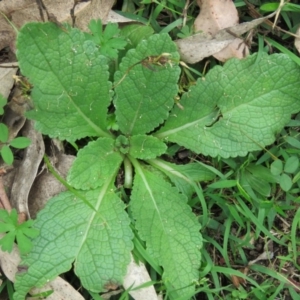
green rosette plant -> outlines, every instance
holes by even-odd
[[[186,165],[178,165],[164,159],[170,145],[177,144],[198,154],[227,157],[245,156],[249,151],[259,150],[274,141],[276,135],[290,119],[291,114],[300,111],[299,92],[300,71],[296,64],[284,55],[262,55],[259,59],[254,55],[242,60],[232,59],[223,66],[216,67],[181,96],[179,108],[174,102],[179,93],[180,59],[176,46],[167,34],[156,34],[138,43],[136,47],[127,51],[115,71],[111,75],[108,66],[116,56],[117,50],[125,46],[119,39],[116,45],[94,36],[105,32],[94,29],[97,23],[93,22],[91,26],[92,33],[88,34],[71,28],[64,30],[52,23],[31,23],[24,26],[18,35],[17,54],[22,74],[28,77],[34,87],[31,94],[35,108],[27,114],[28,118],[35,120],[37,129],[46,135],[73,143],[80,139],[88,137],[92,140],[79,151],[67,177],[67,182],[71,189],[52,198],[38,215],[34,226],[41,234],[32,241],[33,247],[21,264],[28,266],[28,271],[17,276],[14,299],[22,300],[33,286],[41,286],[72,267],[85,288],[93,292],[101,292],[107,282],[122,282],[133,248],[139,243],[153,260],[171,299],[188,299],[194,293],[201,265],[201,249],[202,245],[201,224],[187,203],[193,193],[197,195],[204,211],[202,220],[207,220],[205,202],[199,182],[213,179],[215,175],[202,165],[192,162]],[[124,169],[124,187],[128,188],[129,202],[124,205],[116,186],[116,177]],[[117,37],[118,31],[107,29],[106,38]]]

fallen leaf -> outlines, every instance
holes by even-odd
[[[76,13],[76,27],[86,31],[88,29],[88,25],[91,19],[101,19],[103,24],[107,24],[107,18],[111,9],[114,4],[115,0],[94,0],[90,2],[90,3],[85,9],[81,10]],[[68,20],[70,23],[70,18]]]
[[[195,31],[202,31],[210,34],[214,37],[218,31],[222,29],[237,25],[239,23],[238,12],[233,2],[226,0],[197,0],[198,4],[200,7],[200,13],[196,19],[194,25]],[[225,61],[232,57],[242,58],[249,53],[248,46],[244,44],[243,40],[239,38],[235,38],[233,41],[228,44],[225,48],[218,52],[214,54],[215,58],[221,61]]]
[[[29,22],[37,22],[48,21],[45,11],[40,11],[38,6],[36,0],[15,0],[11,1],[0,1],[0,10],[2,14],[0,14],[0,50],[10,45],[11,50],[15,53],[15,43],[16,33],[13,27],[14,25],[18,30],[25,24]],[[95,0],[91,1],[79,2],[75,7],[74,14],[76,22],[76,26],[82,30],[87,30],[90,20],[95,19],[101,19],[103,24],[114,21],[115,22],[128,22],[133,20],[123,17],[110,10],[114,4],[115,0]],[[60,23],[66,22],[72,25],[72,21],[70,11],[74,6],[74,0],[67,0],[63,1],[59,0],[44,0],[44,4],[49,15]],[[3,13],[6,17],[6,18],[2,15]]]
[[[201,60],[218,52],[229,44],[232,40],[221,40],[219,41],[212,36],[208,34],[204,33],[199,33],[189,37],[175,41],[177,45],[180,56],[183,61],[187,63],[193,64]]]
[[[217,32],[214,36],[208,33],[198,33],[189,37],[175,41],[178,47],[181,58],[184,62],[190,63],[192,64],[202,60],[204,58],[213,55],[218,52],[224,48],[234,40],[236,36],[240,36],[250,30],[257,26],[269,18],[274,16],[275,12],[267,16],[254,20],[250,22],[241,23],[231,27],[223,29]]]
[[[18,265],[19,265],[21,261],[20,254],[18,248],[16,244],[13,244],[13,249],[11,253],[4,251],[3,252],[0,247],[0,261],[1,270],[10,281],[13,282],[15,281],[15,276],[18,271]],[[0,238],[1,238],[5,235],[1,234]]]
[[[25,113],[29,108],[28,100],[24,97],[23,92],[18,86],[15,86],[13,90],[10,95],[11,95],[11,99],[8,103],[5,108],[5,112],[2,119],[3,123],[6,124],[9,129],[9,140],[11,140],[16,137],[21,129],[24,125],[26,120],[25,115]]]
[[[231,279],[233,284],[236,288],[239,288],[240,285],[242,284],[242,285],[246,283],[246,280],[243,278],[235,275],[231,275]],[[245,275],[247,275],[249,270],[249,268],[247,267],[237,270],[239,271]]]
[[[132,255],[131,257],[131,261],[128,266],[127,268],[127,272],[124,278],[123,285],[125,289],[129,289],[130,288],[132,289],[146,283],[147,282],[151,281],[151,279],[146,268],[144,264],[140,262],[138,264],[134,261]],[[136,300],[158,300],[158,297],[153,286],[153,285],[146,287],[135,290],[134,291],[132,290],[129,292],[132,297]]]
[[[239,20],[237,11],[233,2],[226,0],[198,0],[197,3],[200,8],[200,12],[196,19],[195,18],[194,27],[195,31],[202,31],[214,35],[221,29],[229,27],[238,24]]]
[[[45,149],[42,135],[34,129],[34,122],[27,120],[23,129],[23,136],[27,137],[31,140],[31,144],[24,150],[24,157],[16,172],[16,175],[11,189],[10,198],[12,206],[17,209],[18,213],[25,213],[29,218],[30,216],[28,208],[28,195],[38,170],[38,168],[43,157]]]
[[[217,53],[213,55],[214,57],[220,61],[224,62],[229,59],[233,57],[240,59],[241,59],[249,55],[249,48],[247,44],[241,39],[240,38],[236,38],[226,47]]]
[[[6,98],[8,98],[9,95],[14,84],[14,80],[13,77],[16,73],[18,69],[19,68],[16,68],[18,64],[16,63],[4,63],[0,64],[0,83],[1,81],[0,90],[0,94]],[[10,66],[16,66],[11,68],[10,67]]]
[[[22,27],[26,22],[32,22],[43,21],[40,14],[37,4],[36,0],[15,0],[11,1],[0,1],[0,10],[3,14],[0,14],[0,50],[9,45],[14,52],[15,48],[14,44],[16,33],[13,27],[14,26],[18,29]],[[61,0],[45,0],[44,3],[50,13],[56,15],[57,20],[61,22],[66,21],[70,16],[70,10],[74,4],[73,0],[59,1]],[[89,3],[80,3],[76,8],[76,13],[83,7],[87,6]],[[4,14],[6,18],[2,15]]]
[[[123,16],[119,14],[118,14],[112,10],[110,10],[107,16],[107,18],[105,22],[105,24],[110,23],[122,23],[137,22],[135,21],[130,19]]]

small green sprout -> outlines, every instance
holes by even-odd
[[[31,228],[33,224],[34,220],[29,220],[21,224],[18,223],[18,216],[17,212],[14,208],[10,213],[6,210],[0,209],[0,233],[6,233],[0,240],[0,245],[3,251],[11,252],[13,248],[14,241],[16,240],[21,254],[27,254],[31,250],[32,246],[31,239],[37,237],[39,232],[36,228]]]
[[[30,145],[31,140],[25,137],[19,137],[12,139],[14,140],[9,141],[9,131],[6,125],[2,123],[0,123],[0,154],[6,164],[10,165],[12,164],[14,159],[13,154],[10,148],[11,147],[13,147],[19,149],[23,149]],[[3,107],[4,107],[7,101],[6,100],[1,94],[0,96],[0,115],[4,113]]]
[[[92,34],[86,34],[87,38],[88,37],[98,45],[99,45],[100,53],[103,55],[107,56],[112,59],[116,59],[118,55],[118,50],[122,49],[126,46],[127,42],[123,38],[119,37],[119,31],[117,24],[113,24],[111,23],[107,24],[104,30],[102,24],[101,20],[92,20],[88,26]]]

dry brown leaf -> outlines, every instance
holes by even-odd
[[[288,277],[289,278],[285,278],[287,279],[289,283],[286,284],[292,286],[297,293],[300,293],[300,282],[293,279],[294,278]]]
[[[192,64],[202,60],[204,58],[213,55],[221,50],[233,41],[236,37],[241,35],[252,29],[274,15],[275,12],[267,16],[254,20],[250,22],[241,23],[231,27],[223,29],[217,32],[216,36],[206,33],[199,33],[189,37],[175,41],[178,47],[181,58],[184,62],[190,63]]]
[[[15,63],[2,63],[4,64],[0,64],[0,83],[1,81],[0,90],[0,94],[6,98],[8,98],[9,95],[14,84],[14,80],[13,77],[16,73],[18,69],[16,68],[9,68],[9,66],[16,66],[19,64]]]
[[[122,23],[137,22],[135,21],[118,14],[112,10],[110,10],[107,16],[107,18],[105,22],[107,23],[111,22],[109,23]]]
[[[34,129],[34,122],[27,120],[23,129],[23,136],[27,137],[31,140],[31,144],[24,150],[24,157],[20,165],[16,171],[16,175],[11,189],[10,198],[12,206],[17,209],[18,213],[25,213],[29,218],[30,216],[28,208],[28,195],[34,180],[37,174],[38,168],[43,157],[45,149],[42,135]]]
[[[16,28],[20,29],[25,23],[38,21],[38,23],[42,21],[38,7],[35,0],[14,0],[10,1],[0,1],[0,10],[2,13],[0,16],[0,49],[1,49],[9,45],[13,51],[15,50],[14,41],[15,41],[16,33],[10,24],[2,14],[6,15],[6,16],[10,21]],[[44,2],[49,12],[55,15],[58,21],[62,22],[67,20],[70,15],[70,10],[74,4],[73,0],[59,1],[61,0],[45,0]],[[86,3],[81,3],[76,9],[76,13],[83,7],[89,5]]]
[[[15,86],[11,94],[11,101],[7,104],[5,108],[5,112],[2,120],[7,126],[9,129],[9,140],[10,140],[16,137],[23,126],[26,120],[25,116],[25,113],[29,108],[28,100],[24,97],[23,92],[18,86]]]
[[[131,257],[131,261],[127,268],[127,272],[123,281],[123,285],[125,289],[133,288],[138,287],[138,286],[147,282],[151,281],[151,279],[146,268],[144,264],[140,262],[138,265],[134,260],[132,256]],[[136,291],[131,291],[129,292],[132,297],[136,300],[158,300],[158,297],[152,284],[151,286],[135,290]]]
[[[247,44],[245,44],[243,40],[239,38],[236,38],[228,45],[223,49],[217,53],[213,55],[214,57],[220,61],[224,62],[233,57],[240,59],[241,59],[249,55],[249,48]]]
[[[197,0],[198,4],[201,10],[200,13],[196,19],[194,25],[195,31],[200,31],[208,33],[215,36],[219,30],[233,26],[237,25],[239,21],[238,12],[233,2],[229,0]],[[221,61],[225,61],[232,57],[243,58],[244,54],[249,52],[247,46],[243,42],[243,40],[236,38],[231,42],[222,50],[214,54],[215,58]]]
[[[201,10],[194,23],[194,27],[195,31],[202,31],[210,34],[214,36],[220,29],[226,28],[238,24],[239,20],[237,11],[234,4],[231,0],[198,0],[197,2]]]
[[[233,284],[236,288],[240,288],[239,287],[241,283],[242,285],[246,283],[246,280],[243,278],[235,275],[231,275],[231,279]],[[249,270],[249,268],[247,267],[237,270],[239,271],[245,275],[247,275]]]
[[[261,260],[269,260],[273,258],[274,256],[273,247],[273,243],[271,240],[267,242],[264,247],[264,252],[257,257],[257,258],[253,260],[248,263],[249,266],[252,265],[257,262]]]
[[[28,107],[28,103],[26,99],[22,96],[22,91],[16,86],[13,91],[11,100],[6,106],[4,115],[1,121],[8,126],[9,132],[9,140],[11,140],[17,136],[22,128],[26,120],[24,114]],[[13,166],[5,166],[6,172],[7,173],[3,176],[3,180],[5,187],[7,195],[10,199],[11,195],[12,187],[16,178],[18,178],[17,170],[22,164],[21,160],[15,159]],[[17,193],[24,191],[25,185],[20,188],[18,187],[13,190],[17,189]],[[25,178],[25,182],[29,173],[26,173]],[[25,213],[23,216],[25,217]],[[24,200],[27,201],[27,199]]]
[[[76,5],[74,13],[76,17],[76,27],[77,27],[83,30],[87,30],[89,21],[92,19],[101,19],[104,24],[108,22],[128,22],[132,20],[123,17],[111,11],[111,9],[115,1],[113,0],[93,0],[86,2],[82,2]],[[0,1],[0,11],[7,16],[8,19],[19,29],[25,24],[29,22],[41,22],[43,21],[39,10],[35,0],[14,0],[10,1]],[[63,1],[59,0],[43,0],[49,14],[54,15],[58,22],[65,22],[72,23],[70,12],[74,4],[74,0],[67,0]],[[0,13],[0,50],[9,45],[13,51],[15,51],[14,40],[15,42],[16,33],[6,19]],[[45,12],[43,12],[44,19],[47,21]]]
[[[90,20],[95,19],[101,19],[104,24],[107,22],[107,18],[110,11],[115,1],[113,0],[92,0],[88,6],[83,10],[79,11],[76,15],[76,26],[82,30],[87,30]]]
[[[224,28],[224,29],[219,31],[215,36],[216,39],[231,39],[231,40],[235,38],[235,36],[239,36],[249,31],[255,27],[262,23],[268,19],[274,16],[276,12],[273,13],[264,17],[253,20],[249,22],[244,22],[228,28]]]
[[[0,248],[0,263],[1,269],[2,271],[9,280],[13,282],[15,281],[15,276],[18,271],[18,265],[19,265],[21,261],[20,254],[18,248],[16,244],[13,244],[13,249],[11,253],[4,251]],[[0,238],[4,237],[1,233]]]
[[[180,56],[183,61],[187,63],[193,64],[200,61],[206,57],[210,56],[218,52],[229,44],[232,40],[222,40],[218,41],[210,35],[205,33],[199,33],[189,37],[175,41],[177,45]]]

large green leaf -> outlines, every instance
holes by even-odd
[[[144,40],[138,45],[136,49],[129,50],[120,65],[120,71],[115,73],[115,83],[116,97],[114,102],[116,107],[116,117],[121,131],[125,134],[130,134],[130,135],[147,133],[151,131],[165,120],[174,104],[174,97],[178,91],[177,83],[181,69],[178,67],[179,55],[176,50],[176,46],[167,34],[152,35],[148,40]]]
[[[14,295],[14,300],[24,300],[27,293],[34,286],[42,286],[60,274],[70,270],[74,261],[75,271],[85,288],[94,292],[101,292],[106,282],[117,282],[121,283],[130,259],[130,252],[132,248],[131,240],[133,236],[129,226],[130,220],[124,210],[124,205],[114,192],[113,187],[114,176],[99,189],[81,193],[95,207],[96,211],[91,209],[71,192],[65,192],[50,200],[44,209],[39,213],[34,227],[40,230],[40,235],[33,242],[33,249],[24,259],[22,264],[29,267],[28,271],[17,276],[15,284],[16,293]]]
[[[114,144],[114,140],[110,138],[100,138],[96,141],[90,142],[87,146],[82,149],[78,151],[77,157],[73,163],[72,167],[69,171],[67,179],[70,184],[77,189],[82,189],[84,190],[97,188],[107,181],[107,179],[117,172],[123,159],[123,158],[119,152],[115,150]]]
[[[134,181],[134,185],[130,205],[133,216],[136,220],[136,227],[142,239],[146,241],[147,246],[147,250],[158,262],[164,268],[163,281],[170,283],[179,295],[184,295],[194,292],[193,282],[198,280],[198,271],[201,260],[200,249],[202,245],[202,238],[200,232],[200,225],[187,203],[187,197],[179,193],[177,189],[173,187],[161,177],[135,165],[137,172]]]
[[[258,150],[274,141],[275,136],[290,119],[291,114],[300,110],[299,96],[300,92],[300,76],[299,67],[285,55],[279,54],[269,56],[265,54],[258,60],[256,55],[243,60],[232,59],[222,67],[215,67],[208,74],[205,79],[199,79],[196,85],[191,88],[182,98],[180,102],[183,106],[184,110],[175,107],[165,125],[155,136],[180,144],[196,152],[214,157],[218,155],[225,157],[245,156],[248,152]]]
[[[39,131],[50,136],[71,141],[87,136],[110,136],[106,131],[107,126],[105,117],[110,100],[109,90],[111,85],[108,79],[107,61],[105,57],[99,55],[99,51],[94,43],[86,39],[83,33],[76,29],[63,30],[53,23],[28,23],[20,31],[17,42],[17,54],[22,74],[28,77],[33,84],[32,97],[35,109],[28,113],[28,117],[37,121],[36,126]]]
[[[135,135],[130,138],[130,145],[129,154],[135,158],[144,159],[149,159],[154,158],[163,154],[167,150],[167,146],[160,140],[159,139],[152,136],[144,135]]]

